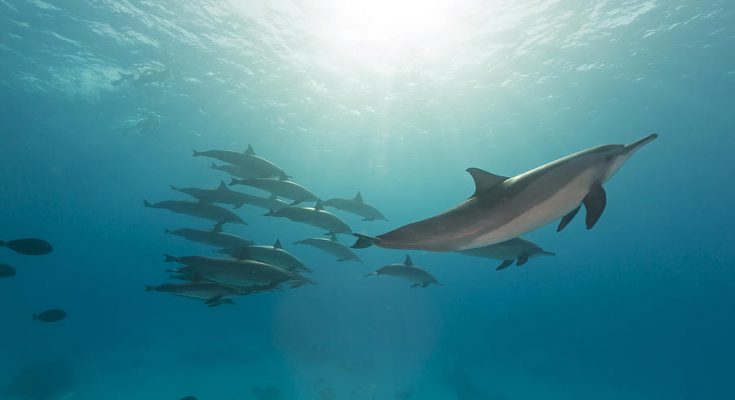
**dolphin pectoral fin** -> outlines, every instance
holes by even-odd
[[[512,265],[514,261],[515,260],[504,260],[497,268],[496,266],[496,271],[499,271],[504,269]]]
[[[422,283],[417,283],[410,285],[410,287],[418,287],[422,285]]]
[[[217,233],[221,233],[223,230],[223,226],[225,223],[225,221],[218,221],[213,227],[212,232]]]
[[[580,205],[570,212],[563,217],[560,222],[558,226],[556,231],[559,232],[565,228],[573,219],[579,211],[581,207],[581,205]]]
[[[591,229],[597,222],[605,209],[606,203],[606,194],[601,184],[597,183],[592,187],[590,191],[583,200],[586,211],[586,225],[587,229]]]
[[[214,305],[218,303],[222,300],[222,295],[217,295],[205,300],[205,304],[210,305]]]
[[[528,255],[524,255],[526,254],[519,256],[517,259],[517,266],[521,266],[527,263],[528,259]]]
[[[366,248],[372,245],[378,245],[382,239],[365,235],[363,235],[354,233],[352,234],[358,238],[356,242],[350,247],[355,248]]]

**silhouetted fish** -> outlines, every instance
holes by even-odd
[[[15,268],[7,264],[4,264],[0,263],[0,278],[7,278],[12,277],[16,275],[16,271]]]
[[[57,322],[65,319],[67,315],[65,311],[60,309],[51,309],[42,312],[38,314],[33,314],[33,320],[36,321],[36,320],[49,323],[53,322]]]
[[[0,241],[0,247],[5,246],[18,253],[26,255],[44,255],[52,252],[53,248],[50,243],[44,240],[36,238],[25,238],[21,239],[11,240],[6,242]]]

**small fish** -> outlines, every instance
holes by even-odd
[[[67,315],[65,311],[60,309],[50,309],[37,314],[33,314],[33,321],[37,320],[43,322],[49,323],[56,322],[60,321],[66,318]]]
[[[0,263],[0,278],[7,278],[12,277],[16,275],[16,271],[15,268],[7,264]]]
[[[373,272],[365,275],[365,277],[377,275],[387,275],[396,277],[410,282],[412,287],[426,287],[432,284],[441,285],[431,274],[424,270],[415,266],[410,258],[407,254],[405,261],[401,263],[392,264],[384,266]]]
[[[360,192],[352,199],[340,198],[335,198],[326,200],[322,203],[326,207],[332,207],[337,209],[355,214],[362,217],[364,221],[387,220],[383,214],[374,207],[365,203]]]
[[[21,239],[18,239],[5,242],[0,240],[0,247],[4,246],[18,253],[26,255],[43,255],[51,253],[54,250],[51,244],[44,240],[36,238],[25,238]]]

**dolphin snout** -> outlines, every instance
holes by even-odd
[[[658,134],[653,133],[641,139],[626,146],[625,147],[625,151],[626,153],[635,151],[639,148],[649,143],[654,140],[658,137]]]

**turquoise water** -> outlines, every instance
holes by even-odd
[[[0,157],[0,240],[40,236],[55,245],[53,254],[28,257],[0,248],[0,262],[15,266],[17,276],[0,280],[0,398],[12,400],[179,399],[190,394],[200,399],[722,399],[735,398],[732,386],[735,324],[732,156],[735,145],[735,5],[726,1],[535,1],[365,2],[109,1],[0,0]],[[266,245],[277,239],[312,268],[315,285],[236,298],[237,305],[211,308],[193,300],[143,290],[144,286],[169,281],[162,254],[209,255],[213,249],[164,234],[164,229],[212,227],[204,220],[142,207],[142,200],[187,199],[168,185],[210,188],[228,175],[209,168],[212,159],[191,157],[191,149],[243,150],[249,145],[322,198],[352,197],[358,191],[390,220],[370,222],[339,212],[355,232],[374,235],[438,213],[461,202],[474,191],[468,166],[512,176],[593,145],[631,142],[655,131],[661,137],[637,153],[607,185],[607,207],[598,225],[587,232],[580,217],[558,234],[553,223],[524,236],[556,254],[496,272],[497,261],[452,254],[372,248],[357,251],[364,263],[343,263],[294,241],[323,234],[320,229],[262,215],[266,210],[247,206],[236,211],[249,225],[226,225],[226,230]],[[387,277],[362,278],[382,265],[401,262],[407,254],[444,284],[420,289]],[[31,321],[31,315],[48,308],[64,308],[68,318],[52,325]],[[159,80],[114,82],[124,73],[137,76],[163,70]]]

